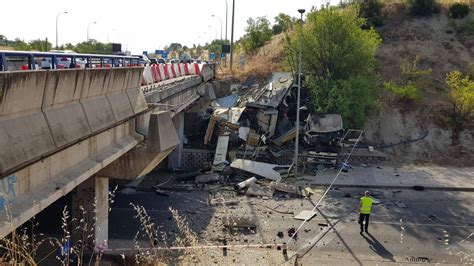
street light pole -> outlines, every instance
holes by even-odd
[[[56,19],[56,48],[57,50],[59,46],[58,45],[58,20],[59,16],[63,14],[67,14],[69,12],[65,11],[67,12],[61,12],[57,14]]]
[[[303,23],[303,15],[306,11],[303,9],[298,9],[298,11],[301,15],[300,26],[300,42],[299,51],[298,72],[298,84],[297,99],[296,126],[295,151],[295,155],[294,164],[295,170],[294,168],[295,177],[297,177],[298,169],[298,159],[299,137],[300,115],[300,101],[301,79],[301,72],[302,50],[302,45]]]
[[[221,25],[220,31],[221,29],[220,34],[220,39],[222,43],[222,35],[223,23],[222,19],[218,16],[214,15],[211,16],[217,18],[220,22],[220,27]]]
[[[225,32],[225,36],[226,42],[228,38],[227,39],[228,34],[227,36],[228,24],[228,5],[227,0],[225,0],[226,6],[226,25]]]
[[[232,71],[233,59],[233,49],[234,31],[234,26],[235,8],[235,0],[233,0],[232,12],[232,16],[231,33],[231,39],[230,56],[230,68]]]
[[[109,32],[107,32],[107,43],[111,43],[109,41]],[[115,29],[112,29],[112,33],[116,32],[115,31]]]
[[[89,29],[92,24],[96,24],[98,22],[95,21],[90,23],[89,22],[87,29],[87,41],[88,43],[90,39],[89,38]]]

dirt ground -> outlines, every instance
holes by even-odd
[[[224,250],[218,247],[198,249],[180,257],[180,264],[214,265],[312,265],[316,261],[329,265],[333,263],[341,263],[367,265],[406,263],[409,257],[429,258],[431,263],[456,264],[463,260],[460,252],[469,252],[473,247],[469,239],[472,235],[472,207],[469,203],[472,199],[472,193],[455,191],[416,191],[409,187],[400,189],[371,188],[372,196],[381,202],[374,207],[371,230],[373,240],[360,237],[357,223],[359,199],[366,188],[332,188],[316,208],[316,216],[303,225],[294,239],[290,241],[290,230],[298,228],[302,222],[293,217],[303,210],[312,210],[322,197],[326,187],[312,186],[314,194],[309,197],[298,197],[287,193],[275,192],[271,197],[263,196],[256,197],[238,193],[232,188],[237,179],[197,187],[190,182],[176,182],[159,193],[140,191],[140,187],[148,190],[151,184],[166,181],[167,175],[162,173],[143,180],[135,192],[118,193],[110,215],[110,248],[130,248],[134,246],[132,239],[139,226],[133,216],[134,211],[129,207],[130,203],[144,206],[160,230],[167,233],[170,240],[179,232],[167,209],[170,206],[178,210],[184,216],[191,229],[198,235],[199,246],[238,245]],[[250,219],[249,227],[233,228],[225,227],[225,220],[230,217]],[[307,177],[287,180],[288,184],[304,187],[311,183]],[[287,255],[275,247],[254,247],[261,244],[272,245],[288,243]],[[209,200],[219,194],[223,195],[227,202],[232,204],[210,204]],[[391,168],[379,166],[378,171],[392,172]],[[144,248],[150,244],[143,238],[139,245]],[[353,175],[352,170],[344,175]],[[308,177],[317,180],[317,176]]]

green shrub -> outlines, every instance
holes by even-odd
[[[360,16],[367,19],[367,26],[374,26],[372,27],[381,26],[383,23],[383,4],[378,0],[361,0],[360,3]]]
[[[434,0],[408,0],[408,6],[410,11],[413,15],[424,16],[429,16],[433,14],[436,10],[436,1]]]
[[[457,19],[461,19],[465,17],[469,14],[470,9],[468,4],[462,3],[454,3],[449,9],[449,16],[452,18]]]
[[[411,83],[410,83],[406,85],[398,86],[395,82],[391,81],[384,83],[384,88],[388,90],[395,94],[398,97],[402,99],[412,101],[417,100],[420,98],[420,94],[421,96],[420,90],[415,84]]]
[[[376,61],[375,54],[381,42],[379,35],[374,29],[364,30],[360,27],[365,24],[365,19],[361,18],[358,5],[349,5],[344,8],[328,7],[310,12],[303,27],[303,52],[302,66],[305,73],[305,81],[309,91],[312,111],[326,113],[340,113],[345,125],[351,128],[363,128],[366,118],[376,99],[376,83],[377,77],[374,69]],[[285,52],[290,68],[295,69],[295,63],[299,46],[299,35],[297,33],[289,36]]]
[[[474,14],[469,14],[466,19],[456,21],[452,20],[451,21],[457,33],[463,33],[470,34],[474,34]]]
[[[420,56],[416,56],[413,60],[409,58],[402,59],[400,64],[401,78],[398,83],[394,81],[389,81],[384,83],[384,88],[393,93],[401,99],[411,101],[418,100],[421,96],[421,90],[429,86],[430,82],[429,76],[433,73],[431,69],[421,69],[418,65],[420,60]]]

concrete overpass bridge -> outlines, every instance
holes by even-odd
[[[90,64],[91,67],[62,69],[38,70],[34,68],[34,59],[28,58],[28,67],[20,71],[10,71],[4,67],[0,73],[0,173],[2,183],[0,187],[0,238],[5,236],[30,219],[64,195],[73,192],[72,215],[76,215],[79,205],[88,210],[91,221],[95,221],[95,245],[103,245],[108,237],[108,212],[109,178],[131,180],[148,173],[175,150],[175,157],[179,165],[184,119],[183,110],[203,97],[213,94],[212,88],[205,83],[214,76],[208,65],[178,65],[154,66],[132,65],[118,67]],[[6,56],[0,50],[1,63],[6,61]]]

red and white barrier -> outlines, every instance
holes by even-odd
[[[196,75],[200,75],[203,65],[204,64],[190,63],[181,63],[177,64],[154,64],[150,66],[149,65],[144,67],[143,74],[142,85],[147,85],[160,82],[166,80],[183,76]],[[104,67],[108,67],[107,65]]]
[[[179,67],[181,75],[184,76],[186,75],[184,67],[185,64],[181,63],[180,65],[179,63]]]
[[[161,76],[160,78],[159,72],[158,65],[155,64],[151,66],[151,70],[154,82],[156,83],[161,81]]]
[[[185,64],[184,65],[184,71],[185,75],[190,75],[189,66],[189,64],[187,63]]]
[[[164,72],[166,79],[170,79],[171,78],[170,71],[171,73],[170,68],[171,68],[169,64],[165,64],[164,67]]]
[[[151,68],[150,66],[146,66],[144,67],[143,76],[143,80],[145,84],[150,84],[154,83],[153,75],[152,74]]]

